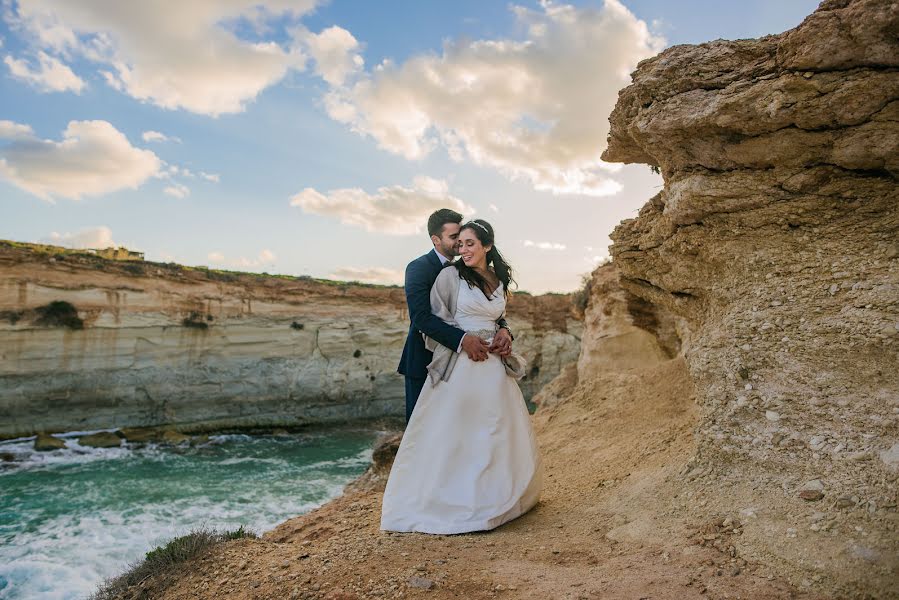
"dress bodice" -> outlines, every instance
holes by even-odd
[[[506,301],[503,291],[503,285],[501,281],[489,300],[478,287],[469,287],[468,282],[461,278],[459,282],[460,287],[455,314],[456,321],[463,330],[474,331],[485,329],[493,329],[497,320],[503,315],[506,305]]]

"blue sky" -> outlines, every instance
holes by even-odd
[[[21,0],[3,3],[0,43],[0,238],[93,247],[114,243],[145,252],[148,259],[222,268],[396,283],[407,261],[429,249],[423,221],[432,209],[447,205],[494,223],[499,247],[517,270],[520,288],[534,292],[571,290],[606,252],[609,232],[659,190],[662,181],[644,165],[600,165],[609,111],[635,62],[673,44],[753,37],[794,28],[818,3],[806,0],[737,2],[636,0],[622,2],[516,3],[455,0],[451,2],[270,0],[148,0],[139,4],[105,0]]]

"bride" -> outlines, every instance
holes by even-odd
[[[523,396],[515,380],[524,374],[524,361],[514,353],[504,358],[491,353],[486,361],[474,362],[464,353],[457,354],[426,337],[426,345],[435,355],[428,367],[428,377],[407,426],[390,473],[383,498],[381,530],[449,534],[492,529],[527,512],[538,500],[543,481],[539,452]],[[512,270],[494,245],[493,227],[480,218],[462,225],[459,237],[461,259],[441,271],[431,291],[432,312],[443,320],[489,341],[494,334],[497,320],[504,314]]]

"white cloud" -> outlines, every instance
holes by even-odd
[[[38,66],[34,69],[23,59],[17,59],[11,56],[6,56],[4,61],[13,76],[32,85],[41,91],[52,92],[74,91],[77,95],[86,87],[86,83],[80,78],[66,65],[56,58],[41,51],[38,54]]]
[[[488,208],[493,212],[495,213],[499,213],[500,212],[498,207],[494,204],[491,203]]]
[[[184,199],[190,195],[190,189],[186,186],[180,183],[176,182],[172,182],[172,185],[165,187],[163,191],[164,194],[180,199]]]
[[[399,235],[411,235],[424,230],[429,214],[440,208],[451,208],[469,217],[475,210],[449,193],[446,181],[420,176],[414,179],[412,187],[392,186],[379,188],[374,195],[357,188],[332,190],[325,195],[309,187],[291,198],[290,205],[301,208],[306,213],[335,217],[345,224],[363,227],[368,231]]]
[[[252,259],[241,256],[235,259],[228,259],[222,252],[216,251],[208,253],[207,258],[210,264],[219,264],[237,268],[243,268],[252,269],[271,264],[278,258],[270,249],[264,249],[259,252],[257,257]]]
[[[49,243],[66,247],[83,249],[88,248],[100,249],[117,246],[119,245],[113,240],[110,228],[105,226],[100,226],[82,229],[74,233],[64,233],[52,232],[47,239]]]
[[[530,240],[524,240],[523,245],[526,247],[533,247],[542,250],[555,250],[560,251],[566,249],[566,245],[560,243],[550,242],[534,242]]]
[[[512,8],[528,32],[525,41],[500,40],[460,41],[446,44],[442,55],[418,55],[398,66],[386,61],[350,86],[333,88],[324,101],[331,117],[374,139],[385,149],[416,160],[442,144],[454,159],[467,158],[477,164],[495,168],[510,177],[528,179],[536,189],[562,193],[602,195],[615,193],[622,187],[606,174],[618,167],[602,163],[599,158],[607,143],[608,115],[616,102],[618,90],[629,82],[629,73],[639,61],[660,51],[663,42],[617,0],[607,0],[601,9],[572,7],[546,1],[539,12],[520,7]]]
[[[366,268],[344,267],[340,267],[328,276],[330,279],[334,279],[348,281],[356,281],[366,283],[374,283],[398,285],[403,283],[404,279],[403,273],[396,270],[380,267]]]
[[[142,133],[142,137],[143,141],[148,142],[166,142],[170,141],[178,143],[182,143],[179,137],[169,136],[157,131],[150,130]]]
[[[153,152],[133,147],[124,135],[107,121],[70,121],[59,142],[39,139],[30,132],[30,127],[6,121],[0,122],[0,135],[14,141],[0,148],[0,177],[45,200],[51,200],[55,197],[78,199],[84,196],[100,195],[126,188],[135,189],[160,170],[162,163]]]
[[[315,72],[330,84],[337,86],[342,85],[349,75],[358,71],[363,67],[364,61],[361,55],[356,52],[360,49],[360,44],[350,32],[337,26],[332,26],[317,34],[312,33],[304,29],[299,29],[295,34],[296,39],[306,47],[309,53],[315,61]]]
[[[39,48],[61,55],[79,55],[99,65],[101,74],[111,86],[135,98],[169,109],[184,109],[192,112],[211,115],[239,112],[265,88],[281,80],[291,68],[304,69],[305,60],[299,47],[283,47],[269,35],[267,39],[244,39],[236,33],[247,23],[257,33],[267,33],[266,25],[276,18],[285,17],[295,20],[315,7],[316,0],[192,0],[175,6],[168,0],[144,0],[140,2],[122,2],[118,0],[60,1],[56,0],[21,0],[7,17],[12,26],[30,32]]]
[[[0,139],[7,139],[11,140],[20,139],[28,139],[34,137],[34,133],[31,127],[25,124],[20,124],[7,120],[0,120]]]
[[[220,182],[220,174],[207,173],[202,171],[199,172],[199,176],[204,179],[211,182],[218,183]]]

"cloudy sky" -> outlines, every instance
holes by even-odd
[[[600,161],[608,129],[607,117],[636,63],[670,45],[775,34],[798,24],[818,3],[811,0],[679,0],[587,0],[570,3],[492,0],[455,0],[442,2],[339,0],[0,0],[0,238],[81,247],[120,245],[145,252],[148,259],[220,268],[391,283],[400,282],[405,263],[430,248],[424,224],[431,211],[444,206],[491,221],[497,231],[497,244],[517,270],[520,287],[531,292],[569,291],[607,254],[608,234],[620,219],[631,217],[662,183],[645,165],[618,166]]]

